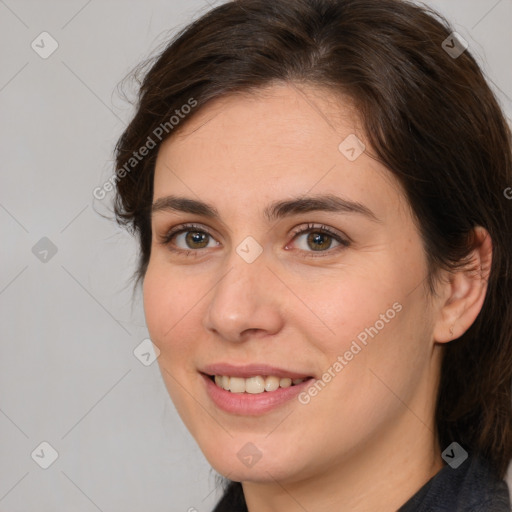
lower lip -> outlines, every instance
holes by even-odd
[[[216,406],[224,411],[232,414],[247,415],[260,415],[271,411],[283,405],[293,399],[311,383],[313,379],[308,379],[299,384],[283,388],[280,387],[274,391],[255,394],[245,393],[232,393],[221,388],[214,383],[209,376],[201,374],[205,383],[207,392],[209,396]]]

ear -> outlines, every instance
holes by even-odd
[[[438,308],[438,313],[433,332],[434,342],[445,343],[460,337],[473,324],[481,309],[485,298],[492,260],[492,241],[488,232],[482,227],[478,226],[474,230],[474,241],[469,264],[466,268],[448,274],[448,279],[439,285],[437,302]]]

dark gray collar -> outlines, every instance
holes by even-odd
[[[504,480],[500,480],[494,475],[489,466],[480,459],[475,457],[469,457],[462,465],[455,469],[449,466],[444,467],[398,510],[398,512],[511,512],[511,507],[508,486]]]

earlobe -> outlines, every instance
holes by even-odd
[[[483,305],[485,299],[492,260],[492,241],[488,231],[479,226],[474,229],[474,238],[473,249],[469,257],[469,262],[466,268],[449,274],[447,281],[440,285],[444,292],[439,294],[438,313],[433,332],[433,340],[439,343],[446,343],[463,335],[475,321]]]

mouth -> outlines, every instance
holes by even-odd
[[[203,368],[200,373],[205,383],[208,396],[217,407],[226,412],[239,415],[260,415],[271,411],[289,402],[316,379],[311,375],[289,371],[266,365],[257,365],[236,366],[225,364],[218,364]]]

